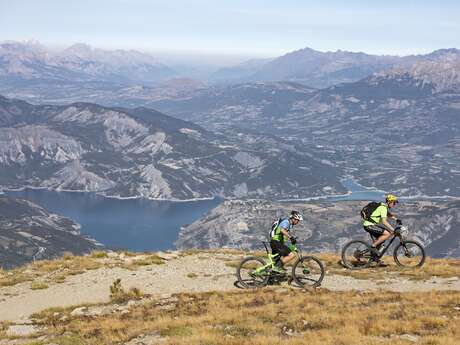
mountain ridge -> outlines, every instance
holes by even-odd
[[[2,231],[0,235],[0,265],[5,268],[16,266],[38,259],[51,259],[61,255],[66,252],[71,252],[75,254],[84,254],[101,247],[103,247],[94,240],[80,235],[80,226],[72,220],[50,213],[38,205],[26,200],[11,198],[0,194],[0,224]]]
[[[0,162],[6,173],[0,177],[0,184],[5,188],[19,188],[24,186],[43,187],[60,190],[96,191],[110,196],[127,197],[145,197],[171,200],[258,195],[299,195],[298,186],[312,186],[310,193],[315,194],[333,193],[345,190],[334,173],[335,169],[321,162],[319,158],[296,152],[291,147],[271,137],[244,135],[235,138],[213,133],[195,124],[171,117],[147,108],[128,109],[103,107],[92,103],[76,103],[66,106],[35,106],[27,103],[4,99],[0,106]],[[280,171],[280,165],[289,166],[288,170]]]

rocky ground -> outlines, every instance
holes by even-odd
[[[99,268],[71,274],[62,282],[52,282],[49,278],[57,272],[51,272],[34,280],[13,285],[0,287],[0,321],[10,321],[18,324],[27,323],[31,315],[46,309],[56,307],[66,307],[110,302],[110,286],[117,279],[121,279],[122,286],[127,290],[134,287],[139,289],[145,294],[154,298],[165,298],[177,293],[190,293],[212,291],[240,291],[235,276],[235,266],[246,255],[242,252],[196,251],[178,252],[158,253],[165,260],[163,264],[132,265],[133,262],[144,260],[146,255],[128,256],[122,253],[109,253],[108,257],[93,259],[104,264]],[[437,290],[447,290],[460,291],[460,266],[456,266],[446,274],[439,273],[433,277],[427,267],[426,274],[406,274],[397,270],[392,262],[388,267],[375,267],[360,275],[342,268],[328,257],[320,257],[326,264],[326,275],[320,288],[335,291],[348,291],[352,290],[367,291],[386,290],[403,292],[407,291],[418,292]],[[37,288],[38,282],[46,282],[45,288]],[[99,307],[89,312],[100,313],[102,309]],[[75,309],[75,313],[83,312],[87,309]],[[2,272],[6,275],[15,274],[12,272]],[[106,310],[118,311],[117,307]],[[120,261],[128,266],[119,265]],[[290,288],[302,290],[293,286]],[[426,265],[431,265],[429,260]]]

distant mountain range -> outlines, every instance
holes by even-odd
[[[418,71],[417,75],[421,77],[432,68],[439,69],[439,64],[444,64],[446,70],[450,67],[448,62],[458,61],[460,56],[460,49],[443,49],[435,51],[429,54],[405,56],[372,55],[359,52],[338,51],[334,52],[322,52],[309,48],[304,48],[271,60],[252,60],[234,67],[220,69],[211,76],[211,81],[226,83],[244,82],[279,81],[287,81],[299,83],[313,88],[325,88],[333,85],[358,81],[375,73],[386,72],[396,69],[407,69],[414,66],[414,72]],[[458,83],[458,73],[456,79]]]
[[[192,123],[176,119],[147,108],[110,108],[88,103],[77,103],[66,106],[34,105],[21,101],[0,97],[0,188],[44,187],[58,190],[95,191],[109,196],[128,197],[142,197],[183,200],[188,199],[222,197],[297,197],[345,192],[338,178],[340,174],[334,166],[307,152],[298,152],[276,137],[238,133],[230,137],[214,134]]]
[[[93,48],[85,44],[77,44],[56,53],[35,42],[28,43],[10,42],[0,44],[0,80],[17,87],[35,83],[58,83],[95,82],[93,81],[129,84],[140,84],[151,85],[175,76],[176,72],[149,55],[131,50],[105,50]]]
[[[191,73],[185,72],[194,68],[185,66],[169,67],[151,55],[132,50],[104,50],[91,47],[85,44],[76,44],[60,51],[51,50],[36,42],[0,42],[0,94],[13,98],[17,98],[36,103],[71,103],[77,101],[88,101],[111,106],[118,105],[119,99],[130,106],[151,100],[174,98],[176,94],[184,96],[187,91],[196,91],[196,85],[223,85],[253,82],[269,82],[278,81],[299,83],[312,88],[325,88],[337,84],[358,81],[375,73],[386,73],[396,70],[412,70],[415,75],[429,80],[433,70],[437,71],[443,68],[447,72],[454,61],[458,61],[460,51],[456,49],[441,49],[425,55],[397,56],[383,56],[343,51],[329,52],[322,52],[307,48],[292,52],[274,59],[253,59],[234,66],[220,68],[209,76],[209,71],[203,74],[198,71]],[[166,94],[161,90],[166,87],[170,90]],[[166,82],[171,79],[176,79],[173,83]],[[446,83],[451,84],[451,80],[447,78]],[[436,79],[438,85],[442,84],[440,80]],[[196,80],[191,82],[190,75]],[[458,80],[458,73],[454,78]]]
[[[65,252],[70,252],[77,255],[87,253],[96,248],[101,247],[95,241],[81,235],[79,229],[79,225],[72,220],[50,213],[41,207],[26,200],[16,199],[0,195],[0,267],[7,268],[24,264],[35,259],[50,259],[63,254]]]
[[[267,241],[271,222],[275,219],[287,216],[292,209],[300,211],[304,215],[305,221],[293,229],[293,233],[298,239],[301,249],[306,252],[335,252],[339,253],[344,243],[352,239],[371,239],[362,228],[359,211],[366,203],[357,201],[327,202],[301,202],[279,203],[261,200],[232,201],[226,201],[195,222],[181,229],[176,245],[179,249],[198,248],[219,248],[226,247],[242,249],[263,250],[262,241]],[[394,211],[408,228],[408,237],[418,240],[425,246],[427,254],[434,257],[460,257],[460,201],[405,201],[397,206]]]

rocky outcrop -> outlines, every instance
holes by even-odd
[[[48,259],[61,255],[65,252],[70,252],[74,254],[82,254],[87,253],[100,246],[97,242],[80,234],[80,228],[78,224],[71,220],[48,212],[37,205],[25,200],[15,199],[0,195],[0,266],[6,268],[17,266],[36,259]]]
[[[67,106],[36,106],[23,102],[0,97],[0,166],[3,172],[0,177],[0,188],[44,187],[59,190],[100,192],[108,196],[183,200],[188,199],[222,197],[292,197],[331,194],[344,191],[338,178],[340,174],[336,168],[326,164],[307,152],[297,152],[277,138],[244,133],[229,137],[212,133],[192,123],[176,119],[146,108],[127,109],[123,108],[108,108],[88,103],[78,103]]]

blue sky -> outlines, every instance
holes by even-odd
[[[399,54],[424,53],[440,48],[455,47],[460,49],[460,1],[415,1],[401,0],[397,1],[349,0],[345,1],[249,0],[193,0],[187,1],[123,0],[0,0],[0,41],[35,39],[47,45],[65,46],[78,42],[84,42],[100,48],[129,48],[152,52],[185,53],[263,57],[279,56],[290,51],[308,47],[323,51],[347,50],[381,54]]]

